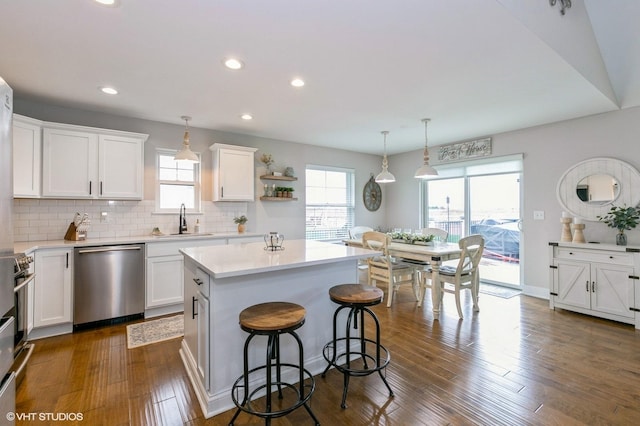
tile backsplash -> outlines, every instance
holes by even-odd
[[[86,238],[101,238],[147,236],[156,226],[164,233],[175,233],[178,229],[178,214],[155,214],[155,200],[130,201],[22,199],[14,199],[14,238],[16,242],[51,240],[62,240],[69,225],[74,219],[76,212],[89,214],[91,224]],[[233,221],[233,217],[247,213],[247,202],[224,202],[220,203],[202,202],[202,214],[187,214],[188,231],[192,233],[197,219],[200,221],[200,232],[213,232],[217,233],[236,232],[238,227]],[[102,212],[106,212],[106,220],[102,220]]]

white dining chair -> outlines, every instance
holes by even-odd
[[[475,234],[459,239],[459,246],[461,250],[461,254],[457,266],[449,265],[442,265],[439,270],[439,283],[432,283],[432,271],[430,267],[421,273],[420,289],[419,294],[419,306],[421,305],[427,288],[432,288],[433,285],[440,285],[441,293],[441,298],[444,292],[454,294],[458,313],[460,318],[463,319],[463,315],[461,307],[460,296],[461,289],[470,289],[473,302],[473,308],[475,312],[479,311],[478,301],[479,281],[479,266],[482,256],[484,248],[484,238],[480,235]],[[453,288],[448,287],[447,284],[451,284]]]
[[[363,243],[363,247],[378,251],[382,251],[382,255],[376,256],[368,259],[368,285],[376,286],[378,282],[382,282],[387,283],[387,307],[390,307],[395,293],[401,285],[408,284],[412,286],[414,297],[418,300],[419,285],[416,270],[416,265],[406,263],[395,260],[389,255],[388,246],[391,240],[390,236],[380,232],[373,231],[364,233],[362,237]]]
[[[366,226],[354,226],[348,230],[349,238],[350,239],[356,239],[360,240],[365,232],[369,232],[374,230],[373,228]]]
[[[446,242],[448,237],[448,231],[445,230],[440,228],[422,228],[419,232],[423,235],[434,235],[434,238],[441,242]]]

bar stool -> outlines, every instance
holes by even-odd
[[[303,405],[316,424],[320,424],[307,403],[315,389],[315,382],[313,377],[303,364],[304,357],[302,342],[294,330],[298,329],[304,324],[306,311],[302,306],[293,303],[283,302],[270,302],[251,306],[243,310],[239,316],[240,328],[250,334],[244,345],[244,366],[243,375],[238,378],[232,388],[232,398],[237,409],[229,424],[232,425],[241,411],[266,419],[264,424],[269,425],[272,418],[282,417]],[[249,346],[254,337],[260,335],[268,337],[265,365],[249,369]],[[280,338],[281,334],[289,334],[298,343],[299,364],[282,363],[280,357]],[[295,401],[287,401],[288,405],[275,410],[272,404],[272,386],[277,386],[278,399],[283,400],[283,387],[290,389],[297,395]],[[297,385],[283,381],[282,374],[282,366],[289,370],[295,370],[299,380]],[[257,394],[264,391],[266,401],[264,407],[259,407],[253,400]],[[265,369],[266,383],[255,373]],[[250,381],[264,383],[250,389]],[[272,376],[272,368],[275,368],[275,383]],[[305,379],[310,380],[310,384],[305,385]],[[242,400],[238,397],[242,393]]]
[[[323,349],[323,355],[328,364],[323,373],[322,378],[332,366],[342,373],[344,377],[343,393],[341,407],[346,409],[346,399],[350,376],[361,377],[378,372],[389,392],[390,397],[394,396],[393,392],[386,379],[386,368],[390,360],[390,355],[388,351],[380,342],[380,326],[377,317],[368,307],[379,304],[383,297],[383,291],[376,287],[358,284],[344,284],[332,287],[329,291],[330,300],[340,305],[335,311],[333,319],[333,340],[325,345]],[[338,316],[341,310],[349,308],[346,323],[346,337],[337,338],[337,328]],[[376,329],[375,340],[370,339],[365,337],[365,312],[373,321]],[[358,319],[360,323],[360,331],[359,336],[351,336],[352,323],[354,331],[358,329]],[[352,343],[359,344],[359,349],[351,350]],[[354,362],[359,356],[362,360],[362,364]],[[385,369],[385,376],[381,371]]]

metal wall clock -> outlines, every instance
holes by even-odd
[[[380,185],[377,182],[376,183],[373,174],[365,185],[363,193],[363,199],[365,207],[370,211],[377,211],[381,204],[382,197],[382,193]]]

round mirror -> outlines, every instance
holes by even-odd
[[[576,196],[583,202],[593,205],[606,205],[615,201],[620,193],[620,186],[617,180],[612,176],[608,174],[594,174],[585,177],[579,181],[576,187]]]
[[[592,158],[578,163],[567,170],[560,178],[556,190],[557,198],[564,210],[574,216],[593,221],[598,221],[597,216],[606,214],[613,204],[618,205],[636,206],[640,201],[640,192],[636,189],[640,187],[640,173],[631,165],[623,161],[612,158]]]

